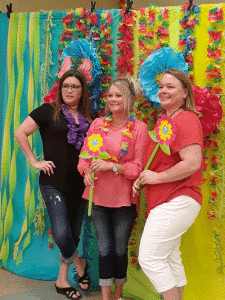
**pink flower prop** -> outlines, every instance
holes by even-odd
[[[193,86],[194,96],[195,103],[197,111],[198,111],[203,115],[200,117],[200,121],[203,129],[203,136],[209,136],[217,127],[217,126],[222,118],[223,111],[221,106],[219,97],[215,94],[211,94],[207,88],[202,88],[197,86]]]
[[[165,115],[162,115],[160,119],[157,121],[156,125],[155,130],[154,130],[156,134],[156,138],[161,145],[165,144],[164,143],[169,146],[174,141],[175,137],[176,128],[171,118]]]
[[[71,63],[72,65],[71,61],[70,56],[67,56],[64,60],[63,62],[62,69],[58,74],[59,78],[61,78],[65,72],[69,70],[71,67]]]
[[[87,82],[91,82],[93,79],[92,74],[91,76],[92,65],[91,61],[88,59],[82,59],[82,63],[78,68],[79,71],[84,75]]]

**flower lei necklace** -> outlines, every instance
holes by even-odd
[[[113,155],[112,158],[114,160],[118,163],[118,159],[124,154],[128,154],[127,148],[128,148],[130,140],[133,138],[132,134],[130,130],[133,128],[135,121],[135,116],[134,114],[130,114],[127,119],[126,122],[125,127],[126,125],[126,129],[122,130],[122,143],[120,151],[120,153],[117,157]],[[112,113],[109,113],[106,117],[103,123],[103,127],[102,130],[107,133],[109,130],[109,128],[112,124]]]
[[[62,104],[62,110],[65,116],[65,118],[68,122],[69,123],[67,126],[69,129],[69,131],[67,135],[68,143],[70,144],[74,144],[76,149],[79,150],[83,144],[85,136],[85,134],[87,131],[89,127],[88,119],[80,114],[78,114],[78,124],[76,121],[74,117],[68,110],[68,108],[66,104]]]

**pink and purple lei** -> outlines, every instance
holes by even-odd
[[[71,113],[69,113],[67,105],[63,104],[62,105],[62,110],[65,116],[65,118],[68,122],[69,124],[67,125],[69,129],[69,131],[67,135],[68,143],[71,144],[75,145],[75,147],[78,151],[82,146],[84,141],[85,135],[89,127],[88,119],[80,114],[78,114],[78,124],[76,121],[74,117]]]

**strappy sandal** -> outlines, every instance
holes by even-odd
[[[81,295],[77,295],[77,293],[78,291],[73,287],[60,288],[55,285],[55,286],[57,293],[64,295],[68,298],[71,299],[81,299]],[[76,296],[78,297],[73,297]]]
[[[90,285],[90,278],[87,272],[87,261],[86,264],[84,271],[84,275],[80,277],[78,274],[78,283],[81,290],[85,291],[89,289]],[[83,285],[87,285],[87,288],[83,288],[82,289],[81,284]]]

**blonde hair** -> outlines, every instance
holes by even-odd
[[[173,76],[177,79],[179,80],[182,85],[182,87],[188,91],[188,94],[184,102],[184,104],[181,108],[184,110],[190,111],[194,112],[199,118],[201,116],[201,112],[200,114],[196,109],[195,105],[194,96],[192,85],[192,83],[188,75],[184,72],[180,70],[176,69],[169,69],[163,74],[169,74]],[[163,113],[166,111],[162,108],[161,111]]]
[[[115,79],[110,82],[108,90],[109,90],[112,85],[116,86],[121,91],[124,96],[125,102],[124,104],[126,113],[129,114],[132,110],[133,103],[134,103],[141,94],[142,90],[140,85],[139,82],[131,77],[120,77],[116,79]],[[109,110],[108,109],[107,102],[106,105],[106,110],[105,108],[106,114]]]

